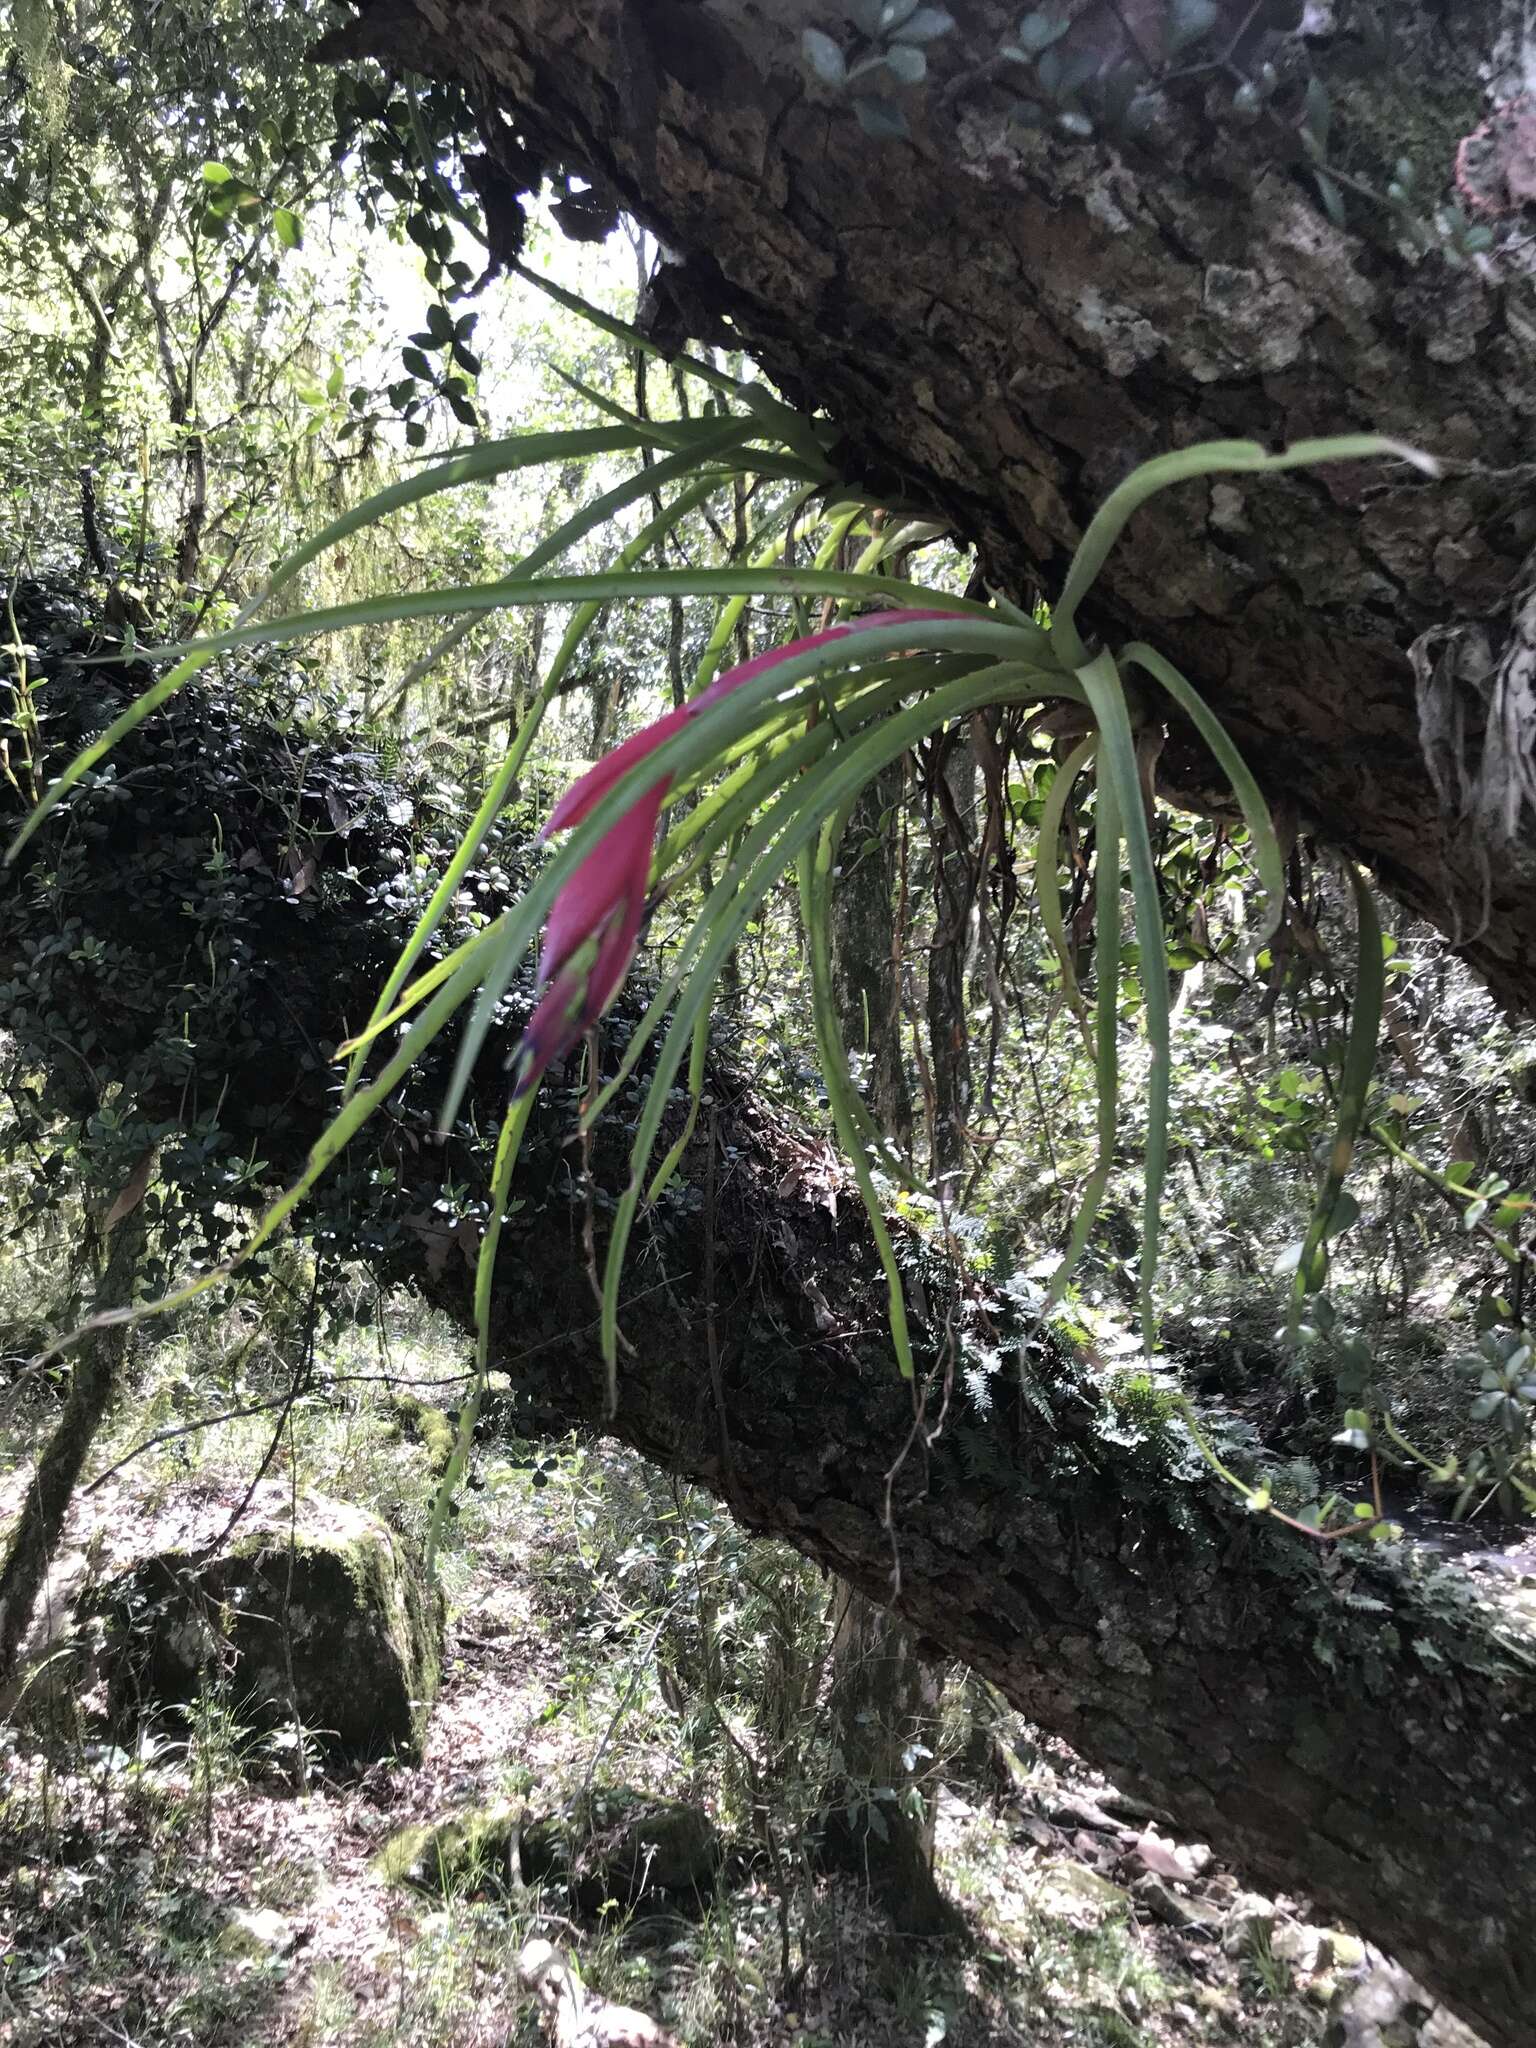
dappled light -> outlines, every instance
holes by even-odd
[[[1076,1],[1057,10],[641,8],[175,0],[117,10],[0,0],[0,567],[0,2031],[25,2048],[121,2043],[1048,2048],[1525,2048],[1536,2003],[1536,824],[1530,607],[1527,28],[1430,9]]]

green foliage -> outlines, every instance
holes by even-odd
[[[921,84],[927,74],[927,46],[951,33],[956,21],[946,8],[918,4],[918,0],[862,0],[849,10],[856,32],[852,47],[846,51],[839,39],[814,26],[802,31],[801,49],[814,74],[826,87],[851,93],[853,110],[866,133],[878,139],[903,139],[909,132],[900,105],[889,96],[889,88]]]
[[[391,946],[405,941],[456,835],[458,800],[445,801],[441,763],[431,776],[408,748],[392,783],[383,781],[368,733],[301,666],[257,660],[226,689],[204,689],[193,716],[149,722],[62,801],[57,828],[11,888],[0,978],[6,1010],[8,1141],[34,1166],[7,1222],[18,1233],[71,1227],[81,1205],[98,1219],[152,1162],[143,1204],[151,1235],[140,1291],[155,1296],[184,1275],[217,1272],[271,1193],[270,1148],[287,1146],[330,1091],[330,1045],[294,1045],[284,989],[296,950],[337,903],[361,896],[376,924],[367,944],[381,974]],[[16,609],[50,739],[72,749],[74,735],[100,725],[121,698],[108,670],[78,661],[86,633],[77,603],[35,590]],[[372,1219],[357,1212],[364,1189],[340,1181],[308,1226],[334,1245],[385,1247],[414,1207],[431,1213],[445,1193],[432,1162],[417,1175],[371,1166]],[[480,904],[526,865],[525,828],[514,804],[488,830],[443,926],[450,945],[485,921]],[[291,699],[302,680],[329,739],[319,747]],[[240,1285],[268,1285],[272,1263],[259,1259],[243,1267]]]
[[[1286,469],[1327,459],[1408,452],[1368,436],[1268,453],[1247,443],[1212,444],[1147,464],[1114,492],[1088,527],[1046,630],[1020,615],[902,583],[900,598],[943,614],[868,628],[853,641],[815,636],[753,666],[601,796],[517,904],[404,987],[410,958],[400,961],[353,1052],[372,1046],[387,1023],[405,1026],[391,1057],[365,1085],[354,1059],[348,1099],[312,1150],[307,1170],[267,1211],[237,1257],[260,1250],[473,994],[442,1121],[451,1122],[501,1000],[561,889],[660,771],[678,793],[703,792],[711,775],[756,755],[757,769],[700,806],[679,867],[676,836],[663,847],[653,890],[663,897],[702,861],[730,852],[619,1071],[621,1080],[674,1000],[631,1153],[631,1176],[609,1232],[602,1339],[614,1399],[620,1273],[682,1050],[692,1042],[697,1096],[702,1020],[724,966],[763,897],[792,863],[801,871],[803,922],[812,934],[827,930],[826,881],[847,808],[862,787],[931,732],[984,707],[1062,699],[1085,706],[1095,728],[1098,881],[1095,1055],[1099,1151],[1048,1298],[1058,1301],[1083,1251],[1111,1171],[1119,1124],[1122,856],[1128,865],[1139,960],[1162,960],[1168,949],[1129,703],[1114,658],[1085,647],[1076,618],[1124,525],[1155,492],[1193,476]],[[220,652],[372,620],[569,600],[592,603],[615,596],[767,594],[887,602],[898,590],[870,570],[655,571],[632,566],[599,577],[536,573],[592,525],[670,470],[689,483],[763,474],[836,489],[816,428],[752,386],[739,387],[745,411],[705,426],[704,437],[590,506],[499,584],[390,595],[258,626],[254,599],[235,628],[177,652],[184,657],[54,784],[25,832],[123,735]],[[1153,1297],[1168,1139],[1170,1015],[1166,974],[1143,970],[1137,978],[1149,1046],[1140,1287],[1144,1343],[1155,1341]],[[813,981],[824,1077],[887,1272],[893,1348],[904,1371],[912,1372],[900,1278],[864,1157],[865,1140],[834,1025],[824,937]],[[557,450],[536,439],[489,445],[376,495],[280,564],[268,587],[275,591],[329,547],[406,503]],[[1252,779],[1189,684],[1150,650],[1130,648],[1132,658],[1196,718],[1234,779],[1266,881],[1277,881],[1280,861]],[[505,1128],[477,1287],[482,1380],[486,1365],[491,1274],[523,1116],[515,1104]],[[525,723],[480,812],[486,821],[538,730],[548,691]],[[186,1304],[219,1277],[215,1270],[165,1297],[162,1306]],[[445,879],[411,946],[419,952],[451,890]],[[1364,1103],[1358,1049],[1346,1061],[1346,1101]],[[458,1464],[454,1462],[434,1519],[434,1547]],[[480,820],[457,856],[460,867],[476,853]],[[921,669],[928,669],[927,692],[903,704]],[[631,447],[650,437],[640,422],[628,431]]]
[[[1139,642],[1092,661],[1075,616],[1120,527],[1150,492],[1187,475],[1275,465],[1262,451],[1231,444],[1150,465],[1113,495],[1093,525],[1047,627],[998,601],[949,626],[910,625],[861,642],[859,662],[784,664],[761,690],[716,705],[655,762],[671,772],[676,801],[652,879],[659,989],[586,1116],[613,1105],[658,1041],[662,1064],[640,1101],[630,1183],[609,1241],[607,1343],[616,1361],[618,1265],[631,1224],[684,1176],[703,1097],[710,1035],[764,1057],[791,1107],[830,1110],[873,1215],[921,1174],[875,1127],[829,1003],[824,921],[839,871],[842,795],[899,745],[932,803],[926,736],[979,716],[992,723],[1005,765],[978,800],[1010,863],[972,881],[991,943],[984,1143],[962,1202],[947,1200],[937,1229],[974,1245],[973,1203],[1012,1245],[1066,1244],[1040,1275],[1060,1302],[1083,1289],[1088,1320],[1138,1295],[1144,1339],[1154,1338],[1154,1288],[1188,1308],[1186,1277],[1228,1258],[1265,1265],[1333,1108],[1345,990],[1309,944],[1299,891],[1279,924],[1287,880],[1254,780],[1189,681]],[[635,329],[604,311],[602,354],[563,340],[561,369],[581,405],[394,476],[378,437],[484,416],[471,272],[454,237],[490,237],[468,106],[452,89],[384,81],[365,69],[338,78],[335,134],[360,154],[368,223],[419,251],[431,299],[389,388],[325,351],[292,387],[308,448],[374,452],[260,582],[230,577],[198,648],[154,685],[164,705],[208,662],[328,627],[350,628],[365,667],[401,647],[412,657],[366,737],[381,769],[393,768],[397,718],[468,722],[453,652],[487,629],[516,638],[516,678],[471,700],[503,707],[510,746],[473,764],[485,794],[456,847],[435,833],[384,898],[399,950],[347,1055],[344,1110],[303,1180],[309,1194],[349,1133],[400,1087],[420,1088],[410,1064],[470,1008],[448,1114],[505,993],[527,989],[528,956],[546,907],[631,794],[620,787],[501,916],[456,918],[514,789],[551,772],[588,697],[597,752],[642,693],[705,685],[727,660],[860,606],[932,603],[957,612],[955,564],[921,506],[884,509],[835,471],[831,430],[715,360],[684,358],[658,405]],[[208,1115],[219,1035],[242,1012],[244,981],[224,957],[250,878],[234,875],[219,899],[203,877],[195,943],[211,945],[227,1009],[182,1004],[202,1045],[185,1102],[135,1074],[89,1126],[91,1201],[113,1201],[159,1137],[174,1193],[206,1144],[208,1228],[168,1233],[153,1283],[218,1278],[262,1183],[260,1149],[233,1164]],[[288,135],[285,112],[226,128],[217,109],[188,123],[188,192],[240,233],[266,223],[252,291],[297,293],[297,237],[331,205],[259,175],[328,132],[324,118]],[[1231,789],[1218,826],[1145,811],[1139,752],[1170,713],[1201,736]],[[837,48],[885,95],[917,78],[908,50],[945,59],[952,24],[941,10],[880,8],[836,25]],[[1348,1197],[1324,1180],[1295,1284],[1318,1283],[1330,1258],[1346,1293],[1381,1227],[1369,1211],[1371,1165]],[[1073,50],[1064,18],[1040,9],[1019,22],[1007,64],[1066,112],[1089,107],[1100,87],[1057,75]],[[23,797],[59,762],[56,739],[42,736],[25,658],[13,665],[11,775]],[[1489,1170],[1463,1205],[1475,1248],[1516,1245],[1513,1181]],[[151,700],[119,701],[54,797],[93,790]],[[525,506],[541,460],[553,473],[543,504],[482,582],[487,517],[505,487]],[[487,1298],[499,1209],[459,1180],[441,1193],[445,1215],[489,1227],[480,1291]],[[318,713],[340,702],[341,657],[309,650],[292,673]],[[894,1351],[914,1363],[901,1338],[909,1247],[888,1239]],[[430,562],[415,592],[385,573],[392,527]],[[1169,63],[1205,62],[1211,24],[1182,12]],[[1305,119],[1331,151],[1350,118],[1312,93]],[[236,49],[257,106],[267,99],[260,38]],[[651,1152],[684,1075],[689,1107],[659,1164]],[[1052,1031],[1058,998],[1074,1006],[1089,1063]],[[155,321],[129,294],[117,325],[149,348]],[[571,606],[553,662],[541,654],[542,612]],[[944,922],[939,908],[901,935],[918,960]],[[820,894],[797,935],[790,870]],[[53,1175],[66,1204],[85,1154],[62,1152]],[[677,622],[668,678],[649,616]],[[168,249],[209,225],[171,209]],[[912,837],[911,880],[928,887],[929,840]],[[264,1221],[262,1243],[297,1213],[293,1189]],[[927,589],[904,580],[915,549],[931,564]],[[1281,1163],[1260,1197],[1245,1162]],[[1372,1106],[1380,1143],[1408,1135]],[[721,989],[751,959],[756,990]],[[123,1108],[154,1097],[158,1121]],[[1264,1070],[1243,1064],[1262,1033]],[[121,945],[107,969],[133,979]],[[292,657],[260,656],[274,679]],[[1050,703],[1077,725],[1048,727]]]
[[[1476,1516],[1495,1506],[1501,1516],[1512,1521],[1536,1509],[1536,1382],[1529,1335],[1523,1326],[1491,1322],[1482,1329],[1475,1346],[1452,1357],[1453,1372],[1467,1389],[1461,1437],[1468,1448],[1436,1458],[1425,1453],[1394,1421],[1391,1396],[1372,1357],[1370,1346],[1356,1333],[1341,1334],[1334,1348],[1343,1365],[1339,1375],[1341,1390],[1363,1405],[1349,1408],[1335,1442],[1409,1469],[1420,1468],[1436,1490],[1449,1497],[1455,1519]],[[1334,1335],[1333,1307],[1324,1297],[1315,1307],[1313,1337]]]
[[[313,287],[293,269],[307,211],[330,215],[339,195],[325,80],[293,59],[294,37],[305,33],[305,10],[284,19],[215,0],[87,17],[31,0],[21,14],[46,36],[23,35],[23,57],[0,88],[0,318],[4,333],[0,457],[17,554],[24,544],[34,570],[67,570],[82,546],[125,618],[140,622],[183,601],[191,617],[227,587],[288,509],[279,500],[301,425],[284,397],[290,353],[304,350]],[[215,485],[222,463],[240,461],[244,492],[227,502]],[[20,431],[27,421],[47,422],[42,436]]]
[[[1449,84],[1425,94],[1423,75],[1399,82],[1391,9],[1361,8],[1345,37],[1317,37],[1298,16],[1284,21],[1264,9],[1233,14],[1212,0],[1167,0],[1155,18],[1117,35],[1108,23],[1078,19],[1063,7],[1030,8],[991,48],[973,43],[934,97],[940,111],[961,97],[980,99],[1004,113],[1014,145],[1027,149],[1030,136],[1081,146],[1108,143],[1140,155],[1162,151],[1168,115],[1186,95],[1246,154],[1261,151],[1278,166],[1302,173],[1332,227],[1369,235],[1414,261],[1433,256],[1450,269],[1462,268],[1495,246],[1495,229],[1443,194],[1445,168],[1481,111],[1481,101]],[[871,1],[847,8],[845,23],[803,29],[799,53],[810,75],[823,89],[846,98],[866,135],[886,144],[913,139],[901,92],[928,81],[929,47],[956,27],[947,10]]]

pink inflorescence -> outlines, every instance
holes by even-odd
[[[644,919],[656,828],[670,782],[663,773],[643,789],[572,874],[557,894],[547,923],[538,972],[542,994],[518,1048],[514,1098],[532,1089],[548,1066],[565,1055],[602,1016],[619,992],[635,952]],[[962,615],[938,610],[899,610],[870,615],[779,646],[724,673],[696,697],[662,716],[598,761],[565,792],[544,826],[544,835],[578,825],[628,770],[710,705],[791,657],[874,627]]]

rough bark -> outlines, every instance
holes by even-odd
[[[934,742],[929,820],[932,868],[933,936],[928,952],[926,1002],[931,1078],[931,1174],[946,1203],[957,1204],[966,1152],[973,1088],[968,1026],[967,984],[974,948],[977,879],[970,831],[976,802],[977,760],[967,734],[943,734]]]
[[[1536,829],[1518,793],[1509,845],[1488,814],[1531,776],[1531,512],[1522,479],[1536,449],[1521,103],[1531,53],[1524,9],[1511,0],[1310,5],[1221,0],[1218,30],[1148,99],[1149,125],[1124,133],[1084,86],[1093,133],[1021,128],[1008,112],[1037,80],[997,54],[1016,29],[1017,5],[965,7],[958,30],[930,45],[923,85],[878,87],[901,102],[911,140],[876,141],[802,60],[799,32],[813,24],[854,49],[846,12],[803,1],[363,0],[360,22],[326,40],[327,54],[370,53],[436,77],[465,79],[522,177],[529,162],[580,172],[675,253],[656,290],[679,332],[731,335],[788,390],[824,407],[845,432],[849,467],[946,513],[1015,595],[1053,585],[1092,508],[1135,462],[1203,437],[1285,438],[1374,427],[1434,449],[1448,464],[1438,484],[1364,465],[1273,481],[1186,486],[1141,515],[1116,555],[1093,611],[1097,627],[1144,632],[1211,694],[1276,793],[1328,838],[1370,862],[1390,891],[1446,931],[1507,1001],[1536,998]],[[1158,72],[1169,0],[1062,0],[1073,27],[1057,53],[1112,77]],[[1453,199],[1495,234],[1493,251],[1459,267],[1411,248],[1381,200],[1400,158],[1412,164],[1416,222]],[[1310,78],[1326,93],[1344,228],[1330,220],[1303,141]],[[1279,85],[1255,120],[1241,118],[1234,95],[1270,60]],[[1505,126],[1477,137],[1491,108]],[[1422,650],[1422,692],[1407,651]]]
[[[942,1777],[935,1763],[942,1703],[942,1673],[924,1657],[921,1639],[884,1609],[850,1588],[843,1588],[832,1652],[832,1742],[839,1759],[840,1778],[830,1789],[826,1845],[832,1856],[863,1878],[902,1934],[931,1937],[957,1931],[964,1922],[936,1883],[933,1867],[936,1807]],[[914,1792],[921,1802],[915,1811],[910,1798]]]
[[[933,1874],[934,1824],[940,1777],[934,1765],[943,1678],[923,1657],[918,1639],[895,1615],[847,1587],[842,1594],[832,1649],[831,1738],[839,1776],[829,1789],[826,1847],[863,1877],[902,1933],[933,1936],[953,1929],[958,1917],[939,1889]],[[910,1140],[910,1103],[901,1060],[895,834],[883,829],[883,814],[901,801],[905,764],[898,764],[864,792],[849,818],[832,905],[833,994],[845,1043],[863,1050],[867,1064],[866,1096],[878,1130],[898,1144]]]
[[[862,1088],[876,1122],[904,1154],[911,1150],[912,1104],[902,1053],[900,991],[895,945],[896,837],[889,819],[903,800],[904,770],[899,764],[881,774],[859,797],[852,810],[838,858],[838,882],[831,899],[834,992],[845,1043],[860,1064]]]
[[[778,1534],[994,1682],[1018,1708],[1218,1847],[1253,1879],[1308,1896],[1394,1953],[1500,2048],[1525,2048],[1536,1994],[1536,1655],[1528,1619],[1475,1602],[1464,1581],[1413,1558],[1328,1551],[1238,1511],[1152,1404],[1043,1347],[1008,1300],[944,1301],[941,1276],[926,1272],[926,1296],[967,1347],[941,1430],[914,1431],[913,1404],[883,1345],[882,1283],[859,1213],[827,1159],[722,1072],[714,1077],[715,1202],[700,1140],[635,1244],[625,1288],[618,1414],[606,1421],[595,1302],[581,1251],[587,1212],[569,1090],[552,1080],[530,1133],[497,1273],[493,1360],[513,1376],[509,1426],[607,1429],[662,1465],[715,1489],[749,1527]],[[297,792],[293,757],[188,697],[120,750],[116,779],[87,793],[6,888],[0,955],[19,1074],[51,1068],[54,1106],[90,1113],[103,1077],[154,1075],[146,1041],[184,1028],[186,896],[218,833],[229,917],[242,939],[237,1029],[164,1080],[170,1114],[183,1087],[219,1100],[232,1145],[290,1175],[328,1106],[325,1050],[363,1013],[412,912],[379,885],[397,872],[420,824],[393,825],[389,791],[359,791],[358,756],[306,753]],[[425,1141],[442,1077],[431,1071],[345,1156],[312,1223],[331,1250],[363,1257],[467,1319],[474,1242],[430,1207],[446,1176],[483,1190],[486,1160],[466,1123],[445,1158]],[[623,1172],[623,1102],[595,1146],[591,1197],[599,1228]],[[310,823],[317,869],[298,903],[264,859]],[[40,990],[13,970],[40,932],[54,947],[61,923],[70,936]],[[475,1108],[480,1132],[494,1128],[504,1073],[487,1059]],[[50,698],[56,744],[69,747],[68,687],[56,661]],[[94,1076],[56,1054],[91,1019]],[[118,935],[103,961],[80,941],[92,932]],[[347,836],[334,831],[332,796],[355,820]]]
[[[45,1579],[58,1547],[69,1505],[93,1443],[113,1399],[130,1332],[121,1325],[97,1330],[78,1347],[73,1360],[67,1395],[58,1423],[38,1459],[9,1538],[0,1578],[0,1696],[9,1688]],[[145,1238],[143,1217],[137,1201],[111,1232],[95,1301],[97,1310],[118,1308],[130,1302]]]

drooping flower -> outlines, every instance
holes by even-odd
[[[656,829],[671,779],[663,773],[641,791],[558,891],[547,922],[538,973],[542,993],[517,1051],[514,1099],[532,1089],[547,1067],[564,1056],[603,1015],[623,985],[643,928]],[[627,771],[712,704],[783,661],[870,628],[960,615],[940,610],[887,611],[842,623],[777,647],[726,671],[694,698],[663,715],[596,762],[560,797],[540,836],[579,825]]]

